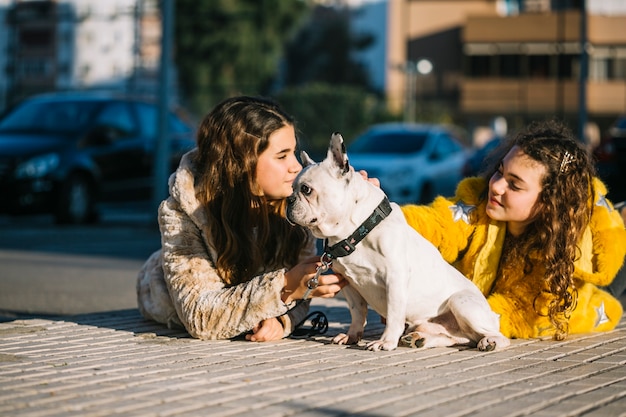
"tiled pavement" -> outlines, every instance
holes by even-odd
[[[511,347],[500,352],[484,353],[474,349],[444,348],[421,350],[402,348],[389,352],[369,352],[361,346],[345,347],[330,344],[331,335],[347,328],[349,316],[343,300],[314,300],[313,310],[325,311],[331,321],[328,335],[305,340],[288,339],[273,343],[254,343],[243,341],[200,341],[144,320],[133,310],[60,318],[27,318],[0,323],[0,416],[348,416],[479,416],[483,417],[524,416],[550,417],[555,416],[626,416],[626,322],[613,332],[572,337],[560,342],[549,340],[514,340]],[[383,330],[380,320],[372,313],[365,338],[369,341]]]

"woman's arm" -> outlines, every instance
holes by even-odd
[[[186,330],[194,337],[201,339],[225,339],[234,337],[252,329],[263,320],[280,316],[286,313],[290,308],[281,301],[281,292],[285,284],[284,269],[274,271],[258,276],[247,282],[231,287],[227,287],[215,268],[201,233],[196,225],[178,206],[177,202],[171,198],[163,202],[159,210],[159,220],[162,237],[163,264],[164,278],[177,314]]]
[[[594,206],[588,229],[580,242],[581,256],[576,263],[575,277],[596,285],[607,286],[612,282],[623,263],[626,252],[626,231],[624,227],[624,214],[614,207],[603,195],[606,191],[603,184],[596,179],[594,185],[598,193],[594,201]]]
[[[408,223],[419,233],[437,247],[446,261],[450,263],[456,261],[460,253],[466,249],[475,227],[475,223],[479,220],[479,196],[485,183],[477,179],[468,179],[460,183],[457,189],[457,194],[454,198],[437,197],[429,206],[419,205],[406,205],[402,207],[403,212]]]

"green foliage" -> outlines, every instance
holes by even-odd
[[[273,97],[291,114],[295,117],[299,131],[300,147],[317,160],[324,156],[332,133],[339,131],[348,143],[371,124],[398,119],[387,112],[385,102],[375,95],[368,92],[363,88],[344,85],[316,84],[308,84],[301,87],[286,88]]]
[[[348,15],[343,11],[321,6],[310,7],[311,2],[307,0],[178,0],[176,4],[175,41],[175,54],[179,83],[186,107],[196,114],[203,115],[216,104],[227,97],[240,94],[259,95],[272,95],[297,119],[301,147],[314,156],[325,155],[331,133],[340,131],[348,143],[369,125],[395,119],[387,111],[383,99],[368,91],[366,71],[350,59],[352,51],[367,48],[372,41],[371,35],[350,35]],[[274,94],[270,93],[278,75],[279,62],[285,57],[283,80],[289,87]]]
[[[314,82],[336,84],[360,85],[365,87],[369,86],[369,76],[364,66],[353,59],[354,52],[368,49],[372,44],[375,38],[370,34],[351,34],[350,23],[351,12],[346,8],[341,8],[318,6],[312,10],[307,19],[285,48],[286,84],[291,86]]]
[[[179,84],[189,107],[195,112],[203,113],[222,99],[237,94],[247,94],[256,95],[265,93],[274,78],[284,43],[289,35],[297,26],[308,9],[307,3],[302,0],[177,0],[176,4],[175,17],[175,58],[179,74]]]
[[[451,112],[449,106],[445,103],[434,101],[430,101],[428,102],[420,102],[416,104],[416,120],[423,123],[432,123],[451,124],[455,123],[455,117]]]

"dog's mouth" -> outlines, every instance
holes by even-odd
[[[307,218],[303,209],[296,204],[297,198],[295,194],[287,197],[287,204],[286,217],[290,224],[299,224],[306,227],[313,227],[319,223],[320,217]]]
[[[289,209],[288,209],[286,214],[286,218],[290,224],[294,225],[299,224],[306,227],[315,226],[318,222],[318,217],[316,217],[306,220],[308,219],[302,219],[298,221],[299,216],[295,215],[293,211]]]

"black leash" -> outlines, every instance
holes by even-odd
[[[325,314],[320,311],[315,311],[308,314],[301,322],[296,325],[294,330],[291,335],[291,337],[296,338],[308,338],[313,336],[325,334],[328,329],[328,320]],[[311,323],[311,327],[305,329],[304,325],[309,319]]]

